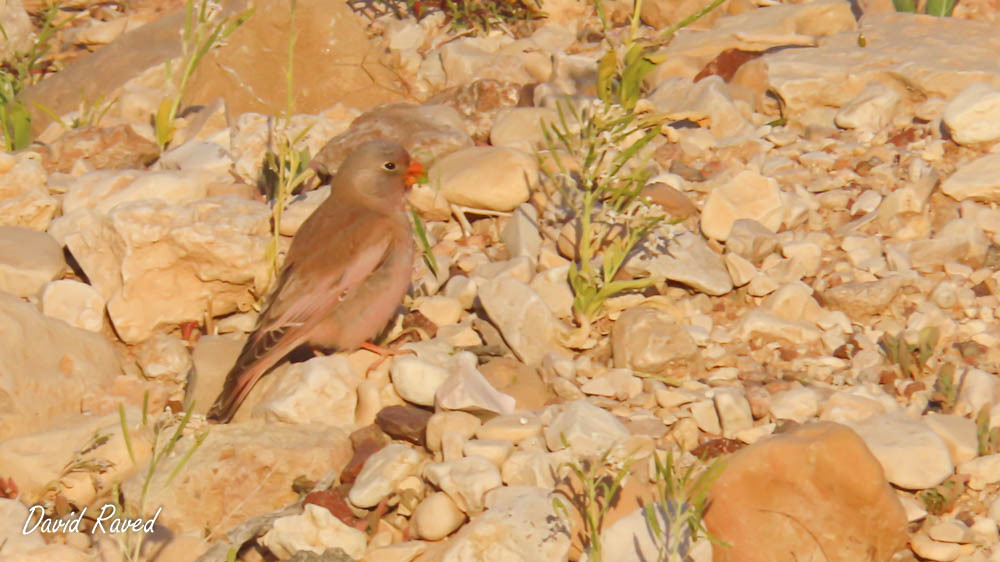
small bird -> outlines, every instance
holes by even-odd
[[[332,179],[330,195],[302,225],[294,238],[273,290],[254,330],[226,378],[223,389],[206,416],[211,422],[228,423],[257,381],[291,352],[303,344],[329,351],[350,351],[358,348],[381,331],[392,317],[408,288],[414,260],[414,244],[403,201],[406,189],[424,169],[399,144],[383,139],[362,144],[350,154]]]

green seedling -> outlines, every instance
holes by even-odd
[[[1000,453],[1000,427],[990,427],[990,405],[984,405],[978,413],[976,419],[978,450],[978,456],[990,455]]]
[[[603,558],[601,535],[604,520],[611,507],[618,501],[617,497],[625,479],[628,475],[634,460],[631,456],[616,470],[612,470],[609,459],[611,451],[609,448],[598,460],[585,460],[580,463],[572,462],[564,463],[560,466],[569,468],[576,477],[582,488],[578,491],[572,488],[569,493],[561,489],[557,492],[562,494],[578,512],[584,524],[583,536],[589,561],[601,562]],[[570,520],[567,505],[556,496],[553,500],[553,508]]]
[[[657,543],[660,562],[685,562],[688,558],[688,548],[702,535],[720,546],[727,546],[704,527],[703,516],[709,505],[708,491],[725,467],[724,462],[718,459],[704,468],[694,464],[680,472],[674,462],[672,451],[668,452],[663,462],[657,453],[653,455],[657,496],[655,503],[644,506],[644,513],[649,527],[652,531]]]
[[[926,0],[924,7],[924,13],[928,15],[940,17],[951,17],[955,4],[955,0]],[[897,12],[917,13],[917,3],[913,0],[893,0],[893,5]]]
[[[902,334],[894,336],[887,334],[883,335],[878,342],[880,347],[890,362],[898,366],[902,375],[906,377],[915,378],[923,372],[927,362],[933,354],[941,333],[937,327],[926,327],[920,331],[917,344],[908,344]]]
[[[180,81],[175,90],[174,95],[163,99],[154,117],[154,127],[157,144],[162,152],[173,139],[176,130],[175,121],[189,81],[205,56],[213,49],[222,45],[231,34],[251,17],[254,11],[253,7],[245,11],[218,20],[218,13],[221,9],[217,4],[208,0],[202,0],[197,7],[194,0],[186,0],[185,24],[182,33],[182,49]],[[172,64],[168,61],[166,68],[167,80],[169,84],[173,84]]]

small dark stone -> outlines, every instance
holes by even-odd
[[[375,422],[384,432],[396,439],[407,441],[421,446],[425,446],[425,431],[432,412],[418,407],[406,405],[396,405],[383,408],[377,415]]]

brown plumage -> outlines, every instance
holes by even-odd
[[[359,146],[341,166],[331,183],[331,194],[303,224],[294,238],[273,290],[255,328],[226,379],[223,389],[206,416],[211,420],[227,424],[256,382],[294,349],[304,344],[330,351],[351,351],[379,333],[390,319],[407,291],[414,259],[413,241],[403,202],[406,187],[421,168],[399,144],[389,141],[372,141]]]

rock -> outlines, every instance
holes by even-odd
[[[541,238],[538,228],[538,213],[534,206],[524,202],[513,212],[510,219],[501,232],[501,239],[507,248],[508,254],[511,258],[526,257],[530,259],[533,264],[537,264],[541,243]]]
[[[891,277],[874,281],[845,283],[825,290],[822,294],[823,300],[832,308],[841,310],[854,320],[860,320],[870,316],[879,314],[884,311],[892,301],[899,293],[905,283],[901,278]]]
[[[437,492],[424,499],[416,509],[412,518],[412,522],[416,535],[422,539],[434,541],[442,539],[456,530],[466,521],[466,515],[458,507],[454,501],[445,492]]]
[[[525,66],[524,57],[505,53],[498,50],[500,42],[471,37],[466,37],[447,42],[437,49],[435,54],[439,57],[446,79],[444,86],[449,87],[468,83],[478,79],[504,80],[521,84],[526,84],[534,81]]]
[[[297,112],[318,113],[337,101],[353,107],[364,108],[399,99],[397,81],[389,69],[379,64],[378,48],[367,38],[364,28],[346,6],[310,0],[298,4],[295,16],[296,42],[294,56],[296,67],[309,70],[308,77],[296,71],[293,102]],[[185,101],[186,105],[201,105],[223,96],[232,115],[254,112],[276,114],[288,104],[285,79],[276,79],[275,70],[285,68],[288,55],[287,41],[290,25],[288,6],[273,0],[256,4],[256,12],[222,46],[209,52],[195,71],[186,89]]]
[[[194,413],[205,414],[212,404],[223,386],[226,376],[234,364],[245,343],[245,338],[236,337],[230,334],[224,335],[201,335],[192,352],[193,380],[189,379],[186,390],[186,397],[194,403]]]
[[[61,321],[45,317],[33,306],[7,293],[0,292],[0,333],[5,344],[0,346],[0,396],[0,441],[27,432],[35,433],[54,427],[62,418],[81,413],[86,394],[108,387],[121,370],[118,357],[110,343],[100,335],[70,326]]]
[[[819,393],[809,387],[799,387],[776,393],[771,396],[769,403],[769,411],[772,417],[777,420],[792,420],[799,423],[804,423],[817,415],[819,411]]]
[[[275,520],[270,530],[260,538],[259,542],[270,550],[272,554],[281,559],[286,559],[298,552],[303,551],[321,554],[329,548],[340,548],[353,559],[359,559],[364,555],[367,545],[367,538],[364,532],[345,525],[327,509],[314,504],[305,504],[301,514],[282,517]]]
[[[353,505],[363,508],[372,508],[393,493],[399,483],[406,477],[418,474],[423,457],[421,453],[406,445],[391,443],[369,457],[349,493],[348,498]]]
[[[137,347],[135,357],[146,378],[180,383],[184,383],[184,378],[191,365],[191,359],[186,342],[175,336],[164,334],[157,334]]]
[[[96,170],[115,169],[145,168],[160,158],[160,151],[157,144],[136,133],[131,125],[119,125],[111,127],[100,127],[93,125],[89,125],[70,130],[42,149],[43,164],[49,173],[55,172],[68,173],[82,160],[88,168]]]
[[[677,236],[666,248],[666,253],[646,252],[634,254],[625,264],[626,272],[636,277],[651,276],[681,283],[709,295],[716,296],[725,294],[732,290],[733,285],[722,257],[710,248],[702,237],[694,233],[686,232]]]
[[[442,452],[446,434],[454,434],[447,437],[452,440],[464,442],[473,436],[482,423],[479,418],[469,413],[457,411],[443,411],[433,414],[427,423],[426,434],[426,446],[429,451],[436,453]]]
[[[116,207],[125,203],[152,200],[173,203],[186,203],[201,200],[207,196],[207,186],[213,180],[209,174],[198,171],[164,171],[140,172],[133,170],[92,172],[80,176],[78,180],[69,186],[63,200],[64,216],[85,209],[92,209],[101,214],[106,214]]]
[[[485,379],[497,390],[515,399],[515,410],[526,410],[531,411],[540,410],[549,404],[556,401],[555,397],[535,368],[509,358],[496,358],[480,366],[479,369]]]
[[[479,439],[501,440],[516,444],[529,439],[542,436],[542,424],[539,419],[531,415],[509,414],[494,417],[483,424],[477,430],[475,434]]]
[[[263,160],[267,152],[274,149],[276,120],[271,114],[253,113],[242,113],[235,121],[230,130],[230,152],[235,158],[234,172],[244,182],[254,185],[258,183]],[[283,123],[281,132],[289,139],[298,139],[296,147],[301,150],[306,150],[311,154],[317,154],[327,143],[330,139],[345,132],[348,128],[351,120],[358,116],[359,111],[337,104],[320,115],[300,114],[291,116],[287,123]],[[315,159],[309,164],[322,173],[323,167]],[[293,221],[297,218],[293,212]]]
[[[801,426],[783,434],[760,441],[735,453],[726,460],[726,466],[709,491],[712,503],[705,516],[705,523],[710,532],[730,544],[731,548],[714,548],[714,561],[738,560],[747,562],[781,560],[793,552],[800,557],[820,557],[833,561],[869,560],[885,562],[906,542],[906,517],[902,506],[886,481],[881,467],[856,434],[846,427],[829,423],[814,423]],[[865,505],[864,511],[858,511],[857,505]]]
[[[910,546],[914,553],[923,558],[929,560],[945,562],[949,562],[958,558],[962,551],[961,546],[957,544],[946,543],[935,541],[923,533],[915,533],[910,540]]]
[[[423,477],[447,494],[464,513],[475,514],[481,512],[484,508],[484,497],[487,492],[501,486],[502,482],[499,470],[493,463],[484,457],[470,456],[457,460],[440,463],[430,463],[424,467]]]
[[[498,560],[515,560],[537,562],[566,560],[569,554],[570,540],[567,521],[553,505],[554,494],[542,488],[523,486],[502,487],[486,495],[487,510],[474,518],[449,540],[441,556],[442,562],[455,562],[475,559],[485,553]]]
[[[506,108],[518,106],[525,91],[525,86],[511,82],[488,79],[481,79],[440,92],[427,100],[425,104],[442,104],[455,108],[466,122],[466,128],[477,141],[487,141],[498,113]]]
[[[289,364],[260,395],[260,399],[253,408],[251,417],[273,422],[297,424],[325,423],[342,427],[354,425],[357,402],[357,388],[362,379],[344,357],[336,355],[321,357],[315,357],[304,362]]]
[[[268,239],[270,214],[264,203],[229,197],[214,197],[176,206],[152,200],[119,205],[106,217],[91,216],[70,228],[64,242],[93,285],[107,301],[108,313],[119,336],[127,343],[139,343],[154,333],[187,321],[201,322],[207,309],[216,317],[238,310],[248,310],[255,299],[253,295],[263,290],[268,268],[264,255]]]
[[[574,295],[568,281],[569,264],[546,269],[537,273],[531,281],[529,286],[539,295],[551,311],[560,319],[570,319],[573,314]]]
[[[944,110],[943,121],[947,125],[952,138],[956,143],[964,145],[1000,140],[1000,93],[1000,89],[983,82],[975,82],[966,87],[948,103]]]
[[[439,387],[435,397],[435,404],[440,408],[451,410],[463,410],[473,412],[490,412],[503,414],[513,412],[517,400],[496,390],[476,368],[478,362],[475,356],[468,352],[460,352],[455,358],[451,376]]]
[[[615,416],[585,400],[578,400],[571,402],[551,406],[544,412],[543,423],[548,419],[544,429],[544,439],[550,451],[557,451],[567,448],[579,459],[597,459],[610,450],[623,443],[630,437],[628,430]]]
[[[842,107],[873,81],[892,85],[904,80],[911,93],[926,99],[935,97],[950,99],[973,82],[985,82],[1000,88],[1000,66],[989,54],[992,48],[985,43],[993,38],[993,27],[987,24],[951,18],[943,22],[905,13],[866,14],[861,23],[866,41],[866,48],[858,48],[856,31],[852,27],[844,27],[842,32],[826,37],[814,49],[789,49],[768,54],[743,66],[733,82],[753,86],[757,94],[770,87],[784,102],[783,115],[795,120],[817,107]],[[956,41],[971,47],[944,60],[936,54]],[[758,73],[763,73],[762,79],[748,80]]]
[[[939,522],[928,529],[928,535],[934,540],[943,542],[960,543],[967,543],[972,541],[972,534],[968,526],[959,520],[951,519],[947,519]]]
[[[463,448],[463,454],[465,457],[474,456],[479,456],[487,459],[500,469],[504,463],[514,450],[514,446],[510,442],[501,440],[490,440],[472,439],[465,442]]]
[[[0,27],[4,28],[4,33],[0,35],[0,51],[5,59],[14,53],[25,52],[31,48],[33,41],[32,23],[25,9],[21,0],[12,0],[4,5],[0,15]]]
[[[1000,454],[992,454],[968,460],[958,465],[957,472],[961,474],[966,474],[971,477],[968,484],[971,489],[976,490],[983,490],[986,486],[1000,481]]]
[[[387,434],[395,439],[408,441],[417,445],[424,446],[426,438],[426,429],[430,419],[434,415],[430,411],[412,406],[393,405],[382,408],[376,416],[375,424]]]
[[[672,78],[660,83],[648,99],[660,113],[673,121],[688,120],[708,128],[715,140],[746,137],[753,132],[753,125],[748,121],[749,107],[744,112],[734,101],[729,87],[720,76],[712,76],[694,83],[686,78]]]
[[[301,477],[318,481],[331,471],[339,472],[351,457],[351,445],[346,433],[339,428],[319,424],[296,426],[281,424],[269,424],[255,420],[249,422],[212,426],[202,445],[191,454],[183,468],[167,487],[166,482],[176,466],[176,461],[160,462],[150,480],[146,506],[164,506],[157,522],[176,532],[207,531],[209,536],[218,536],[249,518],[271,512],[297,500],[299,496],[291,487],[292,480]],[[146,478],[145,468],[136,476],[124,482],[122,490],[126,498],[138,498]],[[174,447],[175,459],[184,458],[196,435],[186,435]]]
[[[721,424],[724,437],[732,438],[740,432],[753,427],[753,419],[749,403],[741,390],[733,389],[718,389],[713,397],[715,405]]]
[[[641,195],[648,198],[651,202],[660,206],[668,213],[674,217],[685,219],[689,217],[697,217],[699,212],[695,205],[685,193],[666,183],[660,182],[654,182],[646,185],[642,190]]]
[[[30,514],[29,509],[16,499],[5,498],[0,498],[0,543],[4,544],[4,556],[13,556],[21,554],[26,554],[45,545],[42,533],[22,533]]]
[[[905,489],[927,489],[938,485],[954,472],[954,467],[951,461],[947,447],[938,435],[919,419],[912,418],[902,413],[888,413],[875,416],[851,425],[885,469],[886,478],[895,485]]]
[[[417,307],[417,310],[426,318],[439,327],[457,324],[460,320],[463,309],[462,303],[456,298],[440,295],[425,297]]]
[[[1000,158],[1000,154],[993,153],[983,156],[970,163],[962,165],[956,172],[941,182],[941,192],[959,201],[970,199],[981,202],[990,203],[1000,202]]]
[[[976,425],[973,420],[960,416],[930,412],[923,417],[923,421],[942,439],[949,451],[951,460],[956,465],[976,457],[978,453],[978,445]]]
[[[0,152],[0,226],[20,226],[40,230],[47,230],[58,206],[58,201],[50,195],[46,184],[47,175],[35,153],[23,152],[16,156]]]
[[[58,425],[49,424],[47,430],[5,439],[0,444],[0,463],[4,468],[4,477],[12,479],[23,498],[45,498],[52,493],[47,487],[54,481],[62,481],[63,485],[56,489],[75,505],[88,505],[98,497],[111,491],[113,484],[137,473],[151,453],[151,441],[147,432],[137,428],[141,412],[130,406],[126,411],[126,422],[130,429],[131,446],[138,465],[132,462],[124,439],[118,412],[102,416],[84,416],[79,414],[61,419]],[[75,453],[90,448],[78,455],[81,461],[104,467],[102,478],[92,479],[87,471],[78,471],[67,474],[63,472],[65,467],[74,460]],[[93,440],[95,434],[107,435],[107,441],[96,446]]]
[[[431,184],[440,186],[441,193],[451,203],[473,208],[496,211],[511,211],[528,200],[529,192],[538,182],[538,163],[532,155],[512,148],[472,147],[454,152],[437,160],[428,170],[428,177]],[[485,185],[481,182],[483,177],[490,177],[490,182]]]
[[[733,222],[726,243],[727,251],[734,253],[753,263],[759,263],[767,256],[777,251],[779,246],[776,234],[760,223],[752,219],[738,219]]]
[[[43,313],[48,317],[60,320],[72,326],[93,332],[101,332],[104,326],[105,304],[100,294],[92,286],[76,281],[67,279],[48,282],[43,289],[41,297]]]
[[[60,276],[67,269],[61,246],[49,234],[28,228],[17,226],[0,226],[0,290],[22,297],[36,296],[47,283]]]
[[[528,285],[510,276],[504,275],[490,280],[480,285],[479,298],[490,319],[503,335],[505,341],[522,361],[530,365],[540,363],[545,354],[551,351],[560,349],[559,336],[565,331],[565,327],[555,317],[542,300]]]
[[[846,129],[858,129],[869,132],[876,132],[890,123],[901,100],[900,94],[879,82],[875,81],[868,84],[850,101],[839,109],[834,120],[837,126]]]
[[[741,334],[745,337],[750,337],[755,335],[778,339],[797,344],[809,344],[820,340],[822,333],[814,323],[801,320],[786,320],[766,310],[760,309],[754,309],[745,314],[738,326]]]
[[[700,400],[691,404],[690,408],[693,420],[697,424],[697,428],[706,433],[713,435],[722,435],[721,419],[719,419],[718,412],[712,400]]]
[[[235,163],[227,148],[217,143],[207,141],[194,140],[179,145],[162,154],[159,158],[158,165],[159,169],[168,170],[201,171],[210,174],[220,182],[224,182],[231,179],[230,172]]]
[[[1000,382],[994,374],[975,368],[969,368],[963,376],[955,407],[956,413],[965,414],[978,415],[982,408],[987,406],[992,407],[1000,401]]]
[[[739,219],[753,219],[771,231],[776,231],[780,228],[784,215],[784,207],[778,185],[774,179],[766,177],[749,170],[744,170],[713,188],[705,202],[701,215],[701,229],[706,236],[724,242],[728,237],[735,221]]]
[[[395,360],[391,368],[392,385],[400,397],[411,403],[423,406],[433,406],[436,392],[441,385],[451,376],[450,372],[414,356],[402,356]]]
[[[312,160],[320,171],[329,175],[334,174],[348,154],[361,143],[378,138],[390,138],[400,143],[418,160],[426,166],[449,154],[473,145],[473,141],[465,131],[463,119],[453,108],[443,105],[431,105],[391,104],[377,107],[361,115],[352,122],[348,130],[328,141]]]
[[[490,132],[490,146],[515,148],[530,153],[538,149],[547,148],[543,128],[551,128],[559,119],[558,113],[553,109],[541,107],[517,107],[500,110],[497,114]]]
[[[704,6],[696,0],[686,0],[681,2],[653,1],[643,3],[641,9],[641,21],[655,29],[664,29],[680,22],[685,18],[698,11]],[[725,8],[721,7],[710,12],[693,25],[693,29],[708,29],[721,17],[725,15]]]
[[[641,306],[629,309],[620,315],[613,327],[611,340],[615,367],[656,374],[676,374],[683,372],[688,374],[695,369],[700,359],[700,352],[694,340],[684,327],[678,323],[670,313],[650,307]]]

